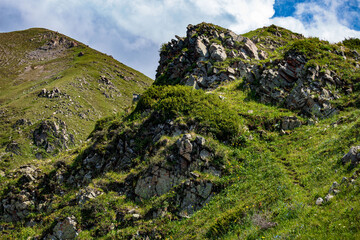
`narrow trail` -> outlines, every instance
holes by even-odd
[[[302,184],[301,183],[298,177],[298,176],[297,172],[296,172],[288,161],[284,158],[279,158],[280,162],[284,167],[284,168],[290,177],[291,177],[293,184],[297,185],[301,187],[306,190],[304,185]]]

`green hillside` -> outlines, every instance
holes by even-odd
[[[92,49],[85,45],[59,33],[44,29],[28,29],[30,30],[0,34],[0,146],[2,153],[0,164],[3,170],[17,163],[23,163],[32,159],[36,154],[38,158],[45,158],[55,155],[60,151],[67,149],[84,141],[93,129],[95,121],[102,117],[114,114],[121,114],[125,108],[132,104],[133,93],[139,94],[151,84],[152,80],[140,73],[120,63],[111,57]],[[38,128],[39,135],[44,134],[39,141],[35,141],[34,132]],[[51,130],[51,126],[59,129]],[[43,130],[38,127],[49,128]]]
[[[360,239],[360,186],[359,181],[360,117],[359,104],[360,60],[358,39],[350,39],[334,44],[314,38],[306,38],[301,35],[273,25],[241,35],[212,24],[188,25],[186,36],[162,45],[157,78],[152,86],[143,92],[138,103],[129,111],[97,120],[85,144],[44,161],[39,161],[13,169],[4,168],[4,173],[0,178],[1,218],[0,225],[3,239],[240,239]]]

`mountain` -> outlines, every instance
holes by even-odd
[[[29,29],[29,30],[0,34],[0,129],[1,167],[7,168],[30,161],[35,157],[40,159],[56,155],[61,151],[77,145],[85,140],[93,129],[96,121],[100,118],[124,112],[124,108],[132,104],[133,94],[139,94],[151,84],[152,80],[140,73],[118,62],[110,56],[100,53],[77,41],[59,33],[44,29]]]
[[[359,167],[360,156],[359,111],[360,70],[359,61],[360,39],[348,39],[336,44],[314,38],[308,38],[273,25],[241,35],[212,24],[202,23],[197,25],[189,25],[185,37],[177,37],[161,47],[156,79],[152,86],[142,93],[139,101],[131,111],[99,120],[84,145],[49,159],[5,170],[1,177],[0,198],[2,238],[73,239],[210,239],[354,239],[360,238]]]

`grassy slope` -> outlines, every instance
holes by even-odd
[[[322,206],[317,206],[315,202],[318,197],[324,198],[333,182],[341,183],[343,177],[350,178],[355,170],[339,163],[342,156],[348,151],[350,146],[358,144],[360,140],[357,129],[360,112],[356,109],[350,109],[331,119],[324,120],[313,126],[303,126],[292,131],[290,135],[281,136],[277,133],[268,132],[266,137],[261,137],[254,134],[254,140],[248,142],[248,146],[228,151],[235,151],[238,157],[244,160],[240,163],[235,160],[228,162],[235,168],[228,180],[232,184],[211,201],[208,206],[196,213],[191,219],[187,219],[177,223],[169,223],[173,239],[202,239],[206,238],[245,239],[356,239],[360,236],[358,223],[360,215],[360,203],[356,200],[359,196],[359,183],[353,184],[345,183],[340,186],[341,192],[330,202]],[[248,110],[254,110],[257,103],[245,101],[239,101],[243,93],[231,88],[221,92],[235,108],[246,114]],[[266,110],[254,112],[254,116],[261,117],[268,114],[280,116],[284,113],[270,107]],[[259,216],[278,225],[273,228],[263,229],[255,219]],[[340,119],[347,119],[333,128],[332,124]]]
[[[73,40],[60,34],[44,29],[31,29],[23,31],[0,34],[0,104],[1,113],[0,120],[0,147],[4,150],[7,143],[11,140],[15,140],[22,145],[22,156],[14,157],[26,159],[33,157],[34,148],[30,149],[31,136],[30,132],[34,127],[24,127],[19,131],[11,127],[17,120],[23,118],[29,120],[34,124],[50,117],[65,121],[70,133],[75,135],[75,139],[77,143],[84,141],[93,128],[96,120],[102,117],[121,112],[132,103],[132,93],[140,93],[153,81],[144,75],[120,63],[109,56],[92,49],[80,43],[75,47],[63,49],[54,56],[31,59],[28,54],[43,46],[58,36]],[[48,99],[37,97],[42,88],[51,90],[55,87],[59,88],[61,92],[65,93],[68,97]],[[98,82],[101,76],[106,76],[114,85],[116,91],[110,90]],[[103,94],[105,91],[109,96],[112,92],[113,97],[108,98]],[[81,51],[84,56],[78,56]],[[2,157],[9,160],[8,156]]]

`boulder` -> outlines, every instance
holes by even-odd
[[[211,43],[210,50],[209,48],[212,60],[221,61],[225,61],[227,57],[226,51],[225,51],[224,47],[218,44],[214,43],[212,45]]]
[[[82,205],[84,204],[91,199],[95,198],[103,193],[95,189],[89,188],[84,188],[86,189],[82,189],[76,194],[76,198],[79,204]]]
[[[345,164],[349,162],[352,164],[350,165],[355,165],[359,164],[360,158],[360,146],[354,146],[356,147],[351,147],[348,153],[344,155],[342,159],[341,160],[343,164]]]
[[[316,201],[316,205],[322,205],[324,201],[323,198],[319,197]]]
[[[209,53],[206,45],[205,45],[201,39],[197,39],[195,49],[200,58],[204,58],[204,59],[209,57]]]
[[[77,226],[76,220],[74,216],[70,217],[66,217],[63,221],[57,223],[53,230],[53,238],[50,237],[50,239],[63,240],[70,240],[75,239],[78,234],[76,226]]]

